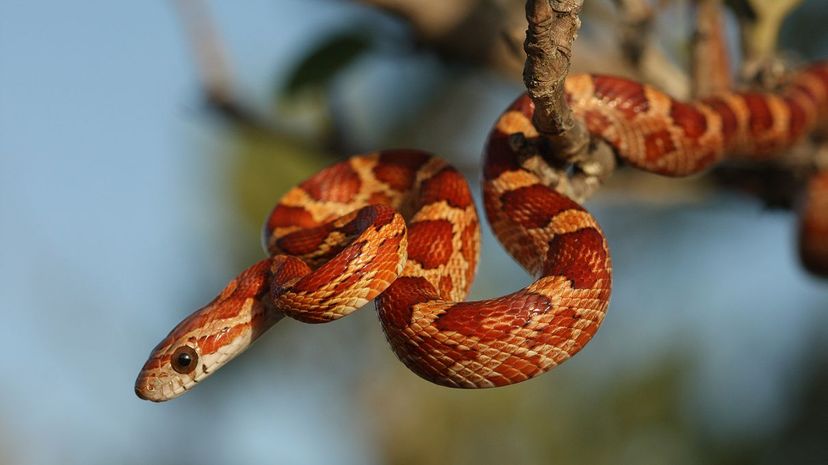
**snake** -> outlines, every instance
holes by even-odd
[[[799,225],[799,250],[801,261],[807,270],[818,276],[828,276],[828,169],[817,173],[810,179],[801,210]]]
[[[135,392],[140,398],[158,402],[181,396],[249,347],[264,332],[286,316],[307,323],[326,323],[346,316],[374,300],[381,326],[394,353],[415,374],[438,385],[460,388],[483,388],[505,386],[531,379],[566,361],[586,346],[603,322],[611,295],[612,267],[607,239],[594,217],[578,203],[548,185],[542,170],[552,168],[557,153],[532,123],[534,104],[524,93],[500,115],[489,134],[483,151],[482,188],[486,218],[501,245],[534,279],[527,287],[507,295],[480,301],[465,301],[477,270],[480,247],[480,222],[471,191],[463,175],[445,160],[425,151],[400,149],[354,156],[324,169],[285,193],[267,217],[263,230],[263,244],[268,256],[233,278],[214,300],[185,318],[152,350],[136,381]],[[828,111],[828,63],[811,66],[795,74],[779,93],[731,92],[685,103],[644,84],[618,77],[588,74],[568,76],[565,85],[566,98],[576,117],[584,122],[592,136],[610,145],[619,159],[639,169],[668,176],[684,176],[700,172],[728,156],[769,157],[785,151],[825,122]],[[826,227],[806,214],[802,229],[803,243],[825,255]],[[821,193],[809,201],[814,217],[824,218],[825,178],[811,190]]]

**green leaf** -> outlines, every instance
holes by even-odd
[[[337,74],[343,70],[372,47],[372,41],[366,34],[356,31],[343,31],[328,37],[309,52],[299,63],[289,76],[282,90],[283,96],[291,97],[308,90],[322,90],[327,87]]]

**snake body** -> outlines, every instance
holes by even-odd
[[[817,275],[828,276],[828,171],[822,171],[813,176],[806,191],[806,197],[804,201],[800,218],[799,240],[801,261],[809,271]]]
[[[210,303],[183,320],[153,351],[136,381],[136,393],[143,398],[160,402],[182,394],[248,347],[259,335],[285,315],[309,323],[327,322],[346,316],[374,298],[384,332],[394,352],[412,371],[432,382],[446,386],[472,388],[503,386],[532,378],[565,361],[586,345],[602,322],[610,299],[611,265],[607,242],[595,219],[577,203],[547,186],[527,159],[552,160],[532,123],[533,103],[524,94],[501,115],[489,135],[484,152],[483,187],[485,210],[493,231],[505,248],[536,279],[528,287],[503,297],[464,303],[477,268],[480,236],[478,217],[468,185],[460,173],[444,160],[422,151],[396,150],[356,156],[324,169],[285,194],[265,221],[264,240],[269,256],[241,273]],[[591,134],[609,143],[621,159],[641,169],[674,177],[704,170],[728,153],[764,157],[788,148],[824,121],[828,107],[828,65],[820,64],[798,73],[782,94],[732,93],[684,104],[646,85],[620,78],[591,75],[571,76],[566,82],[567,98],[576,116],[584,120]],[[536,142],[537,153],[528,154],[514,142],[518,139]]]

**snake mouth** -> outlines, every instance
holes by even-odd
[[[171,377],[164,379],[151,374],[142,374],[138,378],[135,383],[134,389],[135,393],[140,399],[155,402],[162,402],[173,399],[181,395],[187,391],[188,387],[177,378]]]
[[[152,392],[152,387],[145,385],[141,385],[140,380],[135,383],[134,389],[136,396],[143,400],[158,401],[149,393]]]
[[[157,382],[152,382],[140,375],[134,386],[135,394],[141,399],[156,402],[161,402],[167,399],[162,395],[160,387]]]

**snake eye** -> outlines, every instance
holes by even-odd
[[[172,367],[176,372],[184,374],[189,374],[196,368],[198,361],[198,355],[194,349],[186,345],[178,348],[173,354],[170,362]]]

